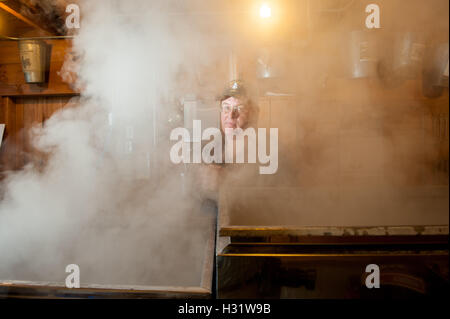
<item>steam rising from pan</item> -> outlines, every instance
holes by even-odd
[[[343,35],[350,35],[364,10],[360,2],[338,15],[343,23],[333,24],[324,20],[318,29],[311,28],[309,40],[298,46],[297,33],[287,33],[262,44],[251,24],[239,10],[223,13],[223,1],[191,2],[105,1],[80,1],[82,19],[79,34],[73,41],[74,55],[80,57],[80,64],[74,65],[69,56],[60,74],[64,78],[78,72],[77,86],[83,90],[75,108],[65,109],[31,132],[35,146],[50,155],[42,172],[30,165],[18,172],[10,173],[2,186],[4,192],[0,207],[0,279],[64,281],[66,264],[80,264],[82,283],[193,285],[198,282],[205,239],[200,207],[203,199],[194,180],[186,173],[184,188],[180,174],[186,172],[184,167],[174,166],[169,161],[169,134],[179,110],[179,100],[193,94],[201,101],[212,101],[228,80],[230,52],[235,52],[241,69],[237,71],[248,83],[266,81],[255,100],[263,111],[274,82],[279,84],[275,93],[296,95],[295,116],[290,116],[284,104],[269,103],[280,120],[273,125],[280,128],[280,144],[295,146],[280,148],[280,174],[262,182],[259,186],[297,186],[309,190],[298,197],[296,204],[313,212],[307,220],[317,224],[332,220],[341,223],[387,220],[392,223],[409,222],[395,215],[367,216],[368,212],[379,212],[376,194],[387,194],[394,209],[409,203],[417,222],[440,221],[441,217],[407,201],[416,192],[399,190],[398,185],[430,185],[436,176],[445,180],[437,186],[449,187],[444,172],[436,172],[433,165],[440,152],[434,145],[435,138],[427,123],[439,107],[433,108],[421,97],[414,80],[396,88],[402,91],[387,90],[372,78],[350,80],[338,73],[343,62],[336,53]],[[434,32],[435,20],[448,22],[448,1],[433,1],[433,5],[420,5],[421,10],[415,11],[430,42],[440,42],[442,34]],[[271,224],[294,222],[301,226],[305,222],[291,202],[278,199],[270,202],[272,210],[264,213],[264,222]],[[271,65],[257,65],[262,52],[269,52],[271,60],[281,56],[289,62],[281,63],[280,80],[258,78],[258,71]],[[253,182],[248,174],[237,169],[222,178],[224,183],[231,180],[249,185]],[[244,209],[237,209],[232,219],[236,224],[253,223],[256,217]],[[341,199],[347,219],[317,207],[332,207],[336,197]],[[252,191],[240,207],[261,207],[257,193]],[[398,1],[391,7],[386,0],[383,13],[391,17],[397,10]],[[444,197],[431,186],[428,190],[448,206],[448,196]],[[353,187],[358,188],[358,196],[339,195]],[[408,23],[397,22],[392,25],[402,31]],[[401,192],[397,198],[388,192],[391,188]],[[313,201],[300,202],[309,196]]]

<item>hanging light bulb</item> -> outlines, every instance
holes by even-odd
[[[271,17],[271,8],[266,4],[262,4],[260,8],[260,17],[263,18],[267,18]]]

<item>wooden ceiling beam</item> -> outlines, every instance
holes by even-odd
[[[66,32],[65,26],[66,6],[67,6],[66,1],[75,1],[73,0],[42,0],[38,1],[34,0],[7,0],[12,1],[19,2],[21,6],[20,12],[30,18],[34,17],[34,21],[39,23],[40,25],[44,25],[47,30],[51,30],[53,34],[54,33],[58,35],[64,35]]]
[[[56,32],[47,28],[42,26],[23,14],[19,13],[18,6],[13,6],[14,2],[14,1],[9,0],[4,2],[0,2],[0,9],[2,9],[28,25],[38,30],[42,31],[46,35],[50,36],[52,35],[56,35]]]

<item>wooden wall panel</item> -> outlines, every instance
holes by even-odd
[[[14,103],[12,99],[8,97],[2,97],[1,111],[2,123],[6,124],[2,144],[0,150],[0,170],[6,170],[13,169],[15,162],[15,143],[17,127],[16,124],[15,107]]]
[[[23,121],[24,139],[23,143],[24,157],[23,155],[24,164],[31,161],[37,154],[37,153],[30,143],[28,134],[31,134],[31,128],[36,125],[42,125],[42,105],[38,100],[35,104],[33,99],[20,98],[16,100],[16,105],[21,107],[25,110]],[[40,97],[36,99],[41,99]]]
[[[48,73],[47,83],[41,84],[26,84],[22,70],[18,47],[18,43],[14,41],[0,41],[0,96],[14,96],[37,95],[64,95],[62,94],[72,95],[78,93],[73,90],[70,83],[65,83],[59,74],[64,63],[66,56],[71,50],[72,44],[70,40],[47,40],[46,43],[51,49],[50,63]]]
[[[37,125],[42,126],[54,113],[63,108],[72,106],[71,100],[73,96],[39,96],[35,97],[3,97],[0,109],[0,121],[6,124],[4,136],[0,152],[0,171],[16,170],[31,162],[40,167],[45,161],[46,156],[34,148],[31,142],[31,128]]]

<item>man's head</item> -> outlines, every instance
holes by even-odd
[[[222,129],[229,128],[240,128],[245,129],[248,123],[249,119],[249,106],[245,98],[241,97],[229,96],[231,97],[227,97],[221,101],[221,125]]]
[[[253,115],[253,109],[249,99],[246,95],[246,92],[241,82],[237,81],[232,81],[229,86],[225,91],[220,99],[221,117],[221,126],[222,130],[229,128],[240,128],[245,129],[249,124]]]

